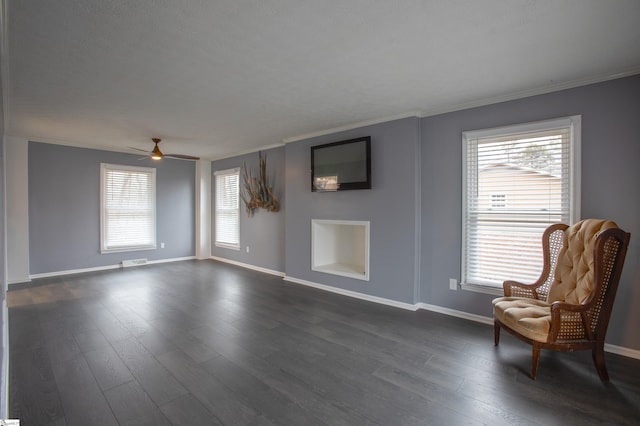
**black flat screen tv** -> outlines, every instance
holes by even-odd
[[[371,189],[371,140],[370,136],[325,144],[311,147],[311,184],[313,192],[326,192],[361,189]]]

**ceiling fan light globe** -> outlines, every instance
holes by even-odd
[[[155,160],[159,160],[163,158],[163,155],[158,146],[156,141],[154,139],[155,145],[155,146],[151,153],[151,158]]]

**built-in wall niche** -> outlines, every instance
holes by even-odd
[[[312,235],[311,270],[368,281],[369,281],[369,235],[370,225],[369,221],[322,220],[312,219]]]

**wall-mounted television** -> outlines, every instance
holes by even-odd
[[[323,192],[362,189],[371,189],[371,140],[370,136],[319,145],[311,147],[311,185],[314,192]]]

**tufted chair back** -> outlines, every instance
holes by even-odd
[[[547,299],[548,304],[558,301],[574,304],[583,304],[589,300],[594,290],[594,247],[596,239],[600,232],[609,228],[617,228],[616,223],[608,220],[594,219],[586,219],[575,224],[566,230],[562,247],[558,255],[557,263]]]

